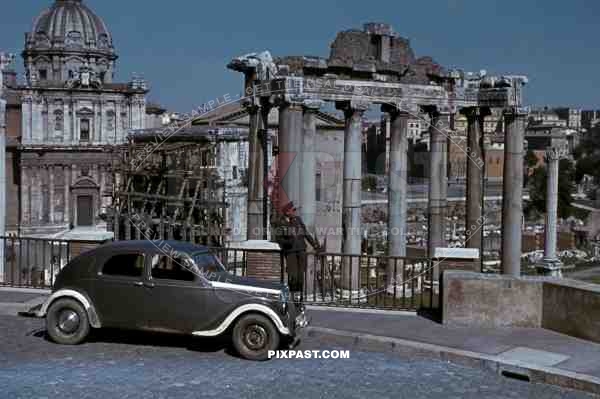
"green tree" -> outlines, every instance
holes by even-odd
[[[585,174],[593,177],[596,184],[600,184],[600,125],[596,125],[595,127],[591,128],[574,152],[574,157],[576,161],[575,173],[574,177],[579,183]]]
[[[531,170],[537,165],[538,161],[538,159],[533,150],[529,149],[526,153],[525,157],[524,158],[524,185],[526,186],[528,185],[529,177]]]
[[[565,218],[574,214],[574,208],[572,205],[572,195],[575,191],[575,185],[574,181],[575,173],[575,166],[569,159],[561,159],[559,163],[558,207],[558,217]],[[531,215],[532,213],[539,216],[546,213],[547,174],[547,168],[544,166],[535,169],[529,181],[529,185],[530,200],[527,205],[526,212]]]

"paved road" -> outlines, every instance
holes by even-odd
[[[232,398],[411,398],[589,398],[586,394],[506,379],[480,370],[470,369],[436,361],[370,352],[350,351],[351,359],[337,360],[275,360],[263,363],[247,362],[231,355],[218,343],[175,337],[109,332],[99,334],[90,342],[76,347],[56,345],[45,341],[42,321],[9,316],[0,316],[0,396],[8,398],[41,398],[66,397],[89,398],[162,398],[173,397],[182,398],[213,397],[221,399]],[[302,345],[301,349],[334,349],[330,344],[307,339]]]

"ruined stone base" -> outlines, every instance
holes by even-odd
[[[543,259],[539,265],[536,265],[536,269],[539,275],[545,276],[556,277],[562,278],[562,271],[563,265],[561,261],[557,259]]]

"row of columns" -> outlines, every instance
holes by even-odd
[[[314,228],[315,202],[315,147],[316,125],[314,113],[319,108],[320,102],[281,102],[279,106],[279,147],[278,168],[282,175],[280,185],[280,201],[293,201],[309,229]],[[503,274],[520,275],[522,202],[524,135],[526,113],[516,108],[505,110],[505,158],[504,163],[502,265]],[[349,255],[361,255],[361,236],[360,231],[362,144],[362,116],[371,104],[359,101],[336,102],[337,108],[343,111],[345,118],[343,180],[342,253]],[[388,207],[389,255],[399,257],[406,256],[407,173],[407,147],[408,124],[411,112],[392,105],[384,105],[381,110],[390,114],[390,138]],[[453,113],[448,109],[426,108],[431,117],[430,129],[429,226],[428,254],[434,257],[435,249],[446,245],[445,236],[447,197],[447,171],[448,133]],[[466,247],[479,249],[481,260],[483,247],[483,194],[485,155],[483,151],[483,122],[489,112],[488,108],[472,107],[461,110],[468,122],[466,228],[468,232]],[[254,106],[250,115],[250,165],[248,203],[248,239],[266,239],[264,217],[264,147],[261,132],[268,128],[268,107],[263,106],[264,112]],[[353,291],[358,290],[358,276],[359,270],[357,262],[351,266],[350,284],[345,286]]]

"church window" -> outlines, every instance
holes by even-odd
[[[110,110],[108,111],[107,112],[107,130],[112,131],[115,129],[115,116],[114,111]]]
[[[58,110],[54,112],[55,122],[55,126],[54,124],[55,130],[55,131],[59,132],[64,130],[63,129],[64,123],[63,112],[59,110]]]
[[[47,70],[45,69],[40,69],[39,72],[39,79],[42,80],[47,80]]]
[[[80,141],[87,142],[89,142],[90,138],[90,124],[89,119],[81,119],[80,124]]]
[[[67,36],[65,42],[66,45],[71,47],[76,46],[81,46],[82,44],[82,36],[80,32],[76,31],[72,31],[67,34]]]
[[[74,78],[74,74],[73,70],[70,69],[68,72],[68,75],[69,79],[73,79]]]

